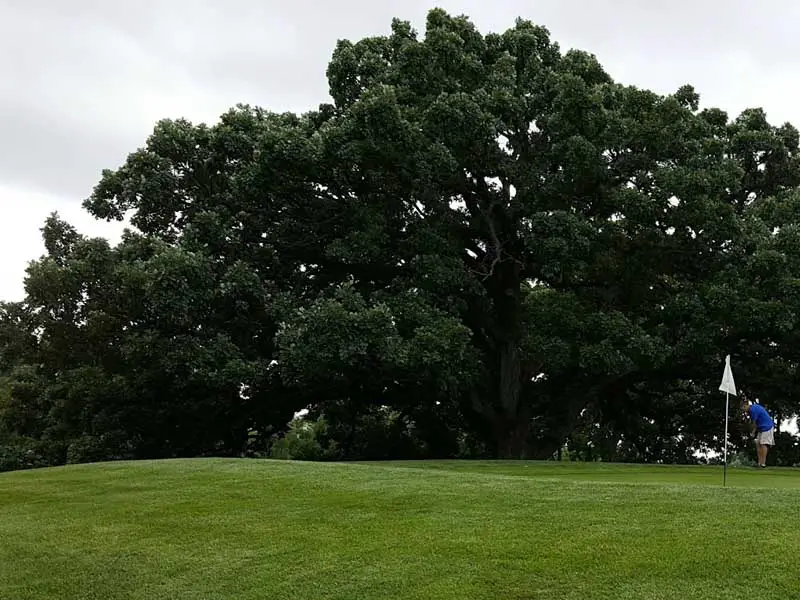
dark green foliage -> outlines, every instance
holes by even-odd
[[[238,105],[211,127],[180,120],[159,122],[144,146],[115,171],[106,171],[84,207],[99,219],[129,219],[136,228],[116,247],[84,237],[54,215],[42,229],[47,253],[28,270],[26,302],[0,306],[0,374],[6,382],[0,421],[5,438],[28,438],[62,448],[61,460],[92,461],[107,458],[264,454],[300,409],[312,410],[311,430],[295,424],[271,452],[297,458],[348,459],[478,456],[552,458],[566,443],[572,458],[694,463],[697,450],[720,450],[724,400],[716,391],[724,355],[732,353],[737,376],[781,419],[798,414],[798,318],[800,314],[800,177],[797,129],[770,125],[762,110],[749,109],[733,120],[717,109],[701,109],[698,94],[688,85],[667,96],[616,83],[590,53],[560,50],[544,28],[523,20],[502,34],[482,35],[467,19],[432,10],[424,37],[396,20],[389,35],[337,44],[327,72],[333,102],[303,116]],[[746,447],[745,428],[736,415],[732,432],[732,451]],[[795,451],[785,443],[775,454]]]
[[[780,466],[784,466],[795,467],[800,466],[800,441],[796,436],[786,432],[781,432],[775,436],[776,445],[771,450],[772,457],[768,456],[768,464]]]
[[[9,437],[0,440],[0,472],[38,468],[64,463],[63,447],[47,442],[28,438],[14,437]]]
[[[272,445],[271,458],[299,460],[385,460],[419,458],[430,454],[421,437],[416,433],[414,423],[400,413],[384,407],[376,407],[355,416],[341,413],[350,409],[346,403],[338,403],[337,407],[328,405],[325,415],[314,419],[298,418],[292,421],[288,431]]]

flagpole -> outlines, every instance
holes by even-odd
[[[730,393],[726,392],[726,401],[725,422],[724,445],[724,456],[723,479],[723,487],[726,487],[727,461],[728,439],[728,426],[729,404],[729,394]]]
[[[725,361],[725,367],[722,381],[720,385],[719,390],[726,393],[725,419],[724,445],[723,454],[723,487],[726,487],[727,473],[728,430],[729,418],[729,402],[730,394],[737,395],[737,393],[730,363],[730,355],[727,355]]]

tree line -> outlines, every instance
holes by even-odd
[[[437,9],[429,13],[424,37],[398,19],[387,36],[338,42],[327,71],[331,101],[306,114],[276,113],[243,104],[231,109],[214,126],[165,119],[119,169],[105,171],[84,206],[97,219],[131,221],[119,244],[85,237],[54,214],[41,229],[47,253],[27,269],[25,301],[0,306],[0,469],[114,459],[256,454],[326,459],[454,457],[549,458],[695,462],[697,451],[721,449],[724,400],[717,391],[724,355],[732,353],[737,376],[781,420],[798,414],[798,316],[800,308],[800,134],[791,124],[771,125],[762,109],[749,109],[733,119],[717,108],[700,108],[699,95],[688,85],[667,96],[616,82],[590,53],[561,50],[544,28],[520,19],[505,33],[482,35],[469,20]],[[793,437],[783,436],[781,461],[800,461]],[[733,448],[748,448],[743,426],[734,426]]]

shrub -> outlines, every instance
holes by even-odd
[[[106,433],[99,435],[85,435],[71,441],[66,449],[66,464],[73,464],[134,459],[135,453],[130,442],[126,440],[122,434]]]
[[[49,443],[27,438],[18,437],[4,440],[0,442],[0,472],[39,468],[64,464],[65,460],[65,454],[63,446],[57,443]]]
[[[312,461],[333,460],[340,457],[335,442],[329,443],[327,448],[323,448],[323,441],[327,441],[327,425],[323,417],[314,420],[298,417],[291,422],[289,429],[283,436],[276,439],[273,444],[269,455],[275,459]]]

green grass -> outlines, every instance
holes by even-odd
[[[742,599],[791,597],[796,589],[800,536],[795,532],[800,501],[800,471],[729,469],[729,487],[722,489],[720,468],[629,466],[595,464],[466,462],[326,464],[233,460],[193,460],[80,466],[0,475],[0,596],[3,600],[160,599],[460,599]]]

